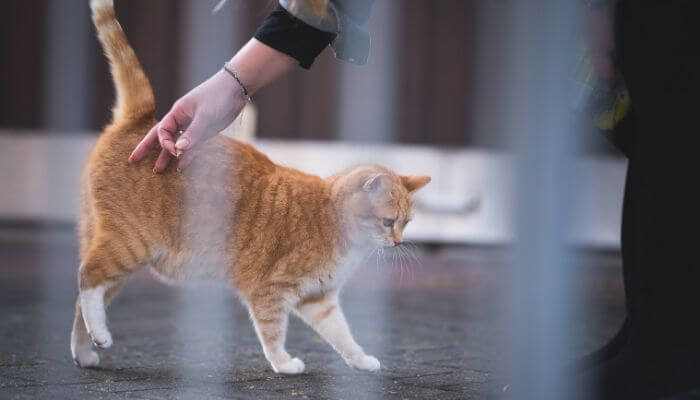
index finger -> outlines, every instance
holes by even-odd
[[[158,141],[157,133],[159,124],[157,122],[139,143],[134,149],[130,155],[128,161],[131,162],[135,162],[139,161],[144,158],[155,145]]]

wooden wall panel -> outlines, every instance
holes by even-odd
[[[401,142],[447,145],[461,145],[470,143],[470,112],[473,46],[473,2],[469,0],[400,0],[397,42],[398,67],[394,77],[397,81],[395,114],[391,116],[397,131],[390,135]],[[335,59],[329,48],[317,60],[310,71],[299,69],[259,93],[254,100],[260,109],[259,136],[272,138],[335,139],[339,116],[340,61]],[[49,16],[41,5],[45,0],[21,1],[12,0],[7,3],[3,16],[1,45],[3,61],[0,65],[2,97],[0,106],[0,126],[52,129],[36,117],[41,115],[42,68],[46,59],[41,26]],[[179,82],[182,38],[183,4],[178,0],[150,0],[146,1],[116,1],[119,18],[154,87],[158,105],[157,115],[162,116],[177,98],[189,90]],[[90,76],[84,77],[92,82],[90,95],[93,111],[89,125],[96,131],[108,121],[114,94],[107,64],[95,36],[93,27],[88,24],[90,37]],[[235,7],[240,32],[240,38],[249,38],[274,5],[276,1],[233,0],[225,7]],[[234,49],[222,49],[222,59],[228,57]],[[5,62],[17,59],[23,62]],[[236,48],[245,42],[241,39]]]
[[[11,128],[22,128],[37,129],[41,127],[43,113],[43,103],[41,99],[43,92],[43,66],[45,50],[43,40],[45,21],[45,1],[38,0],[18,1],[11,0],[3,2],[2,9],[0,13],[0,126]]]
[[[399,136],[402,142],[444,145],[463,145],[469,142],[471,126],[470,120],[472,91],[471,87],[472,75],[474,4],[468,0],[442,0],[438,1],[404,0],[399,20],[399,53],[398,116]]]

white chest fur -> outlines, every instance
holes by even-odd
[[[366,257],[369,252],[366,248],[353,248],[336,263],[321,268],[317,274],[308,278],[304,285],[303,292],[309,294],[340,289],[350,276],[355,272],[357,268]]]

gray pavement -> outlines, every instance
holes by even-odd
[[[247,315],[233,292],[214,288],[182,289],[164,286],[144,271],[133,278],[108,311],[114,346],[101,352],[101,365],[95,369],[80,369],[73,364],[68,346],[76,291],[77,249],[71,232],[59,230],[50,234],[38,234],[36,230],[4,231],[0,233],[0,399],[378,399],[481,399],[508,356],[502,321],[507,302],[507,271],[502,250],[490,248],[446,248],[435,250],[416,249],[420,262],[395,262],[390,255],[383,264],[369,259],[343,291],[342,303],[357,341],[383,363],[379,373],[352,371],[329,346],[295,317],[290,321],[287,349],[306,363],[306,372],[298,376],[280,376],[273,373],[263,355]],[[583,252],[576,257],[580,288],[587,311],[580,316],[572,354],[577,355],[592,350],[611,336],[622,318],[623,308],[618,255]],[[199,305],[204,294],[224,306],[190,310],[183,321],[183,302],[195,299]]]

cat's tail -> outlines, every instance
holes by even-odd
[[[91,0],[90,5],[92,12],[92,18],[105,54],[109,60],[116,92],[116,99],[113,111],[113,121],[115,122],[153,117],[155,110],[155,100],[152,88],[133,49],[130,45],[123,30],[116,17],[113,0]]]

